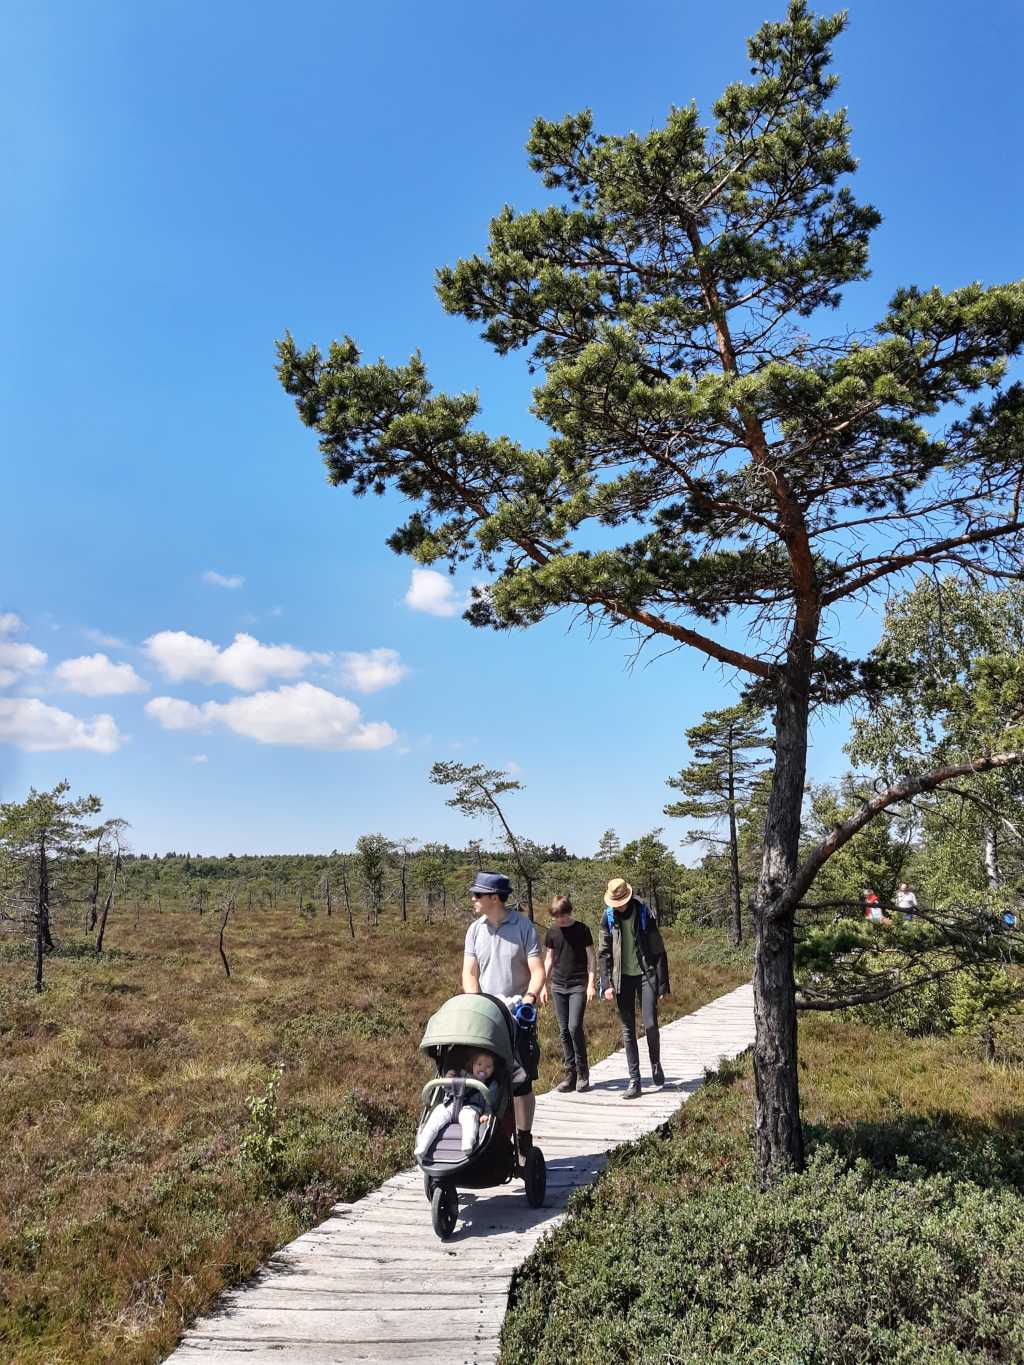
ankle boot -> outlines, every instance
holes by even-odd
[[[568,1093],[577,1090],[577,1079],[574,1073],[569,1072],[566,1076],[555,1088],[558,1093]]]

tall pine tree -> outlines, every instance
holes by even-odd
[[[766,23],[748,43],[750,78],[726,88],[705,127],[693,105],[671,110],[664,126],[642,135],[597,134],[589,112],[535,124],[528,145],[531,163],[557,201],[525,214],[506,208],[492,221],[488,251],[438,273],[443,306],[476,322],[499,354],[523,348],[539,378],[531,406],[552,437],[534,450],[479,429],[476,395],[433,393],[420,355],[401,366],[364,362],[353,339],[301,350],[289,335],[279,345],[279,379],[318,438],[330,481],[362,494],[393,489],[416,507],[388,544],[424,563],[470,564],[490,577],[466,615],[477,626],[528,627],[560,609],[684,645],[738,673],[774,713],[775,752],[754,915],[755,1161],[765,1184],[802,1163],[794,976],[794,913],[824,860],[862,826],[847,820],[804,857],[799,845],[810,710],[878,692],[884,670],[849,653],[829,623],[836,613],[947,563],[977,566],[994,576],[1018,572],[1024,557],[1023,388],[1004,382],[1007,361],[1024,346],[1024,287],[900,288],[871,333],[812,331],[868,271],[868,239],[880,216],[843,183],[855,169],[846,114],[828,106],[837,81],[827,68],[846,17],[817,18],[793,0],[783,23]],[[900,781],[863,804],[864,822],[914,791]],[[1009,753],[974,755],[966,773],[1018,761]]]
[[[764,729],[764,713],[745,701],[734,706],[706,713],[704,720],[685,732],[694,761],[667,782],[669,786],[683,793],[683,799],[665,805],[665,815],[713,822],[715,828],[725,824],[725,839],[720,841],[706,830],[693,831],[688,838],[724,843],[729,859],[730,891],[730,938],[737,947],[742,941],[742,914],[738,838],[738,809],[749,798],[758,774],[768,760],[751,756],[751,751],[770,747],[770,740]]]

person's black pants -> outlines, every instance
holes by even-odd
[[[569,1076],[582,1078],[590,1076],[583,1019],[586,1003],[586,988],[582,986],[565,991],[556,986],[551,990],[551,1000],[559,1026],[561,1043],[566,1071]]]
[[[649,1057],[652,1069],[660,1064],[660,1038],[657,1013],[657,995],[654,981],[644,976],[622,975],[616,1002],[621,1023],[630,1080],[640,1081],[640,1068],[636,1026],[636,1006],[640,1004]]]

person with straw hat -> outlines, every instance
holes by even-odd
[[[637,1099],[642,1091],[636,1027],[636,1006],[640,1004],[654,1086],[664,1086],[665,1078],[660,1059],[660,1039],[657,1010],[657,998],[669,993],[666,950],[653,915],[645,904],[634,896],[632,886],[622,878],[613,878],[608,884],[604,899],[606,907],[599,933],[598,959],[606,982],[605,998],[616,1002],[622,1029],[630,1080],[623,1099]]]

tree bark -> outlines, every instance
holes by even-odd
[[[43,988],[43,964],[48,914],[49,883],[46,850],[46,837],[44,833],[40,838],[39,849],[35,944],[35,988],[38,994]]]
[[[346,910],[350,936],[354,941],[356,937],[347,869],[343,861],[339,866],[339,877]]]
[[[232,895],[227,901],[224,908],[220,924],[218,945],[220,957],[227,977],[230,978],[230,969],[224,948],[224,935],[227,922],[236,902]]]
[[[97,921],[97,907],[101,875],[101,858],[100,858],[102,839],[102,834],[97,840],[94,862],[94,872],[93,883],[90,895],[90,906],[87,924],[87,931],[91,933],[95,930]]]
[[[99,920],[98,931],[95,949],[97,957],[102,953],[103,943],[108,916],[113,902],[118,874],[121,864],[121,854],[119,848],[116,854],[109,888]]]
[[[804,1149],[799,1106],[797,1036],[794,969],[794,913],[777,905],[798,867],[801,810],[806,766],[810,665],[810,649],[791,659],[782,680],[776,714],[776,752],[774,776],[766,814],[763,861],[755,911],[755,947],[753,980],[755,1019],[754,1073],[755,1079],[755,1167],[762,1188],[773,1185],[788,1172],[803,1169]]]
[[[728,764],[728,814],[730,861],[730,889],[732,916],[730,940],[734,947],[742,943],[742,928],[741,897],[738,852],[738,841],[735,802],[734,752],[732,746],[731,733]]]
[[[801,1170],[805,1159],[799,1104],[797,1064],[797,1020],[793,974],[793,915],[775,919],[769,914],[755,913],[754,1004],[756,1037],[754,1053],[755,1103],[754,1147],[757,1176],[762,1188],[768,1188],[789,1172]]]

